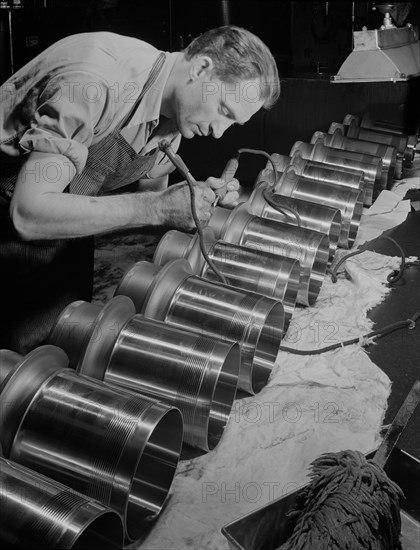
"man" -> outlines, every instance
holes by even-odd
[[[1,88],[0,263],[3,281],[2,288],[0,347],[25,353],[44,341],[57,316],[66,305],[77,299],[91,300],[93,257],[92,236],[117,230],[161,225],[186,230],[194,229],[188,188],[185,182],[167,187],[168,175],[174,168],[157,144],[163,139],[170,141],[175,152],[182,136],[190,140],[194,135],[220,137],[231,124],[245,124],[261,107],[268,108],[279,98],[279,81],[275,62],[267,47],[256,36],[241,28],[227,26],[211,30],[195,39],[184,52],[166,53],[136,39],[106,32],[80,34],[68,37],[54,44],[11,77]],[[209,177],[207,182],[197,182],[195,204],[199,220],[208,223],[216,192],[222,196],[219,204],[229,204],[237,199],[238,182]]]

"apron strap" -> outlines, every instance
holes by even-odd
[[[116,128],[117,131],[122,129],[124,127],[130,122],[133,117],[138,106],[147,92],[154,84],[163,66],[166,57],[165,53],[161,52],[157,59],[156,59],[154,63],[144,86],[133,107],[125,118]]]

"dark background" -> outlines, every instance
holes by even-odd
[[[245,27],[261,37],[270,48],[277,62],[282,81],[281,99],[269,113],[261,111],[243,128],[233,127],[219,140],[197,138],[183,141],[180,151],[197,179],[205,179],[211,175],[220,176],[226,162],[241,146],[288,154],[295,140],[308,141],[315,130],[326,131],[332,121],[341,122],[346,113],[361,114],[367,112],[401,123],[420,119],[420,77],[404,83],[331,84],[328,78],[336,73],[352,49],[352,31],[361,29],[364,25],[369,29],[379,28],[384,15],[373,9],[373,2],[288,2],[281,0],[67,0],[9,0],[8,5],[24,6],[13,10],[0,8],[0,81],[2,82],[13,72],[57,40],[73,33],[107,30],[136,37],[148,41],[161,50],[176,51],[188,45],[192,38],[212,27],[225,24],[233,24]],[[251,184],[266,161],[256,157],[242,155],[238,175],[243,185]],[[420,5],[415,2],[406,21],[419,26],[420,18]],[[410,94],[411,113],[404,106]],[[171,181],[177,181],[178,177],[175,172]],[[14,56],[10,55],[10,42]]]
[[[352,31],[361,29],[364,25],[369,29],[377,28],[382,24],[383,15],[373,8],[374,2],[351,2],[345,1],[321,2],[270,0],[36,0],[10,0],[0,3],[1,75],[2,82],[10,74],[9,51],[9,11],[11,15],[13,39],[14,71],[61,37],[76,33],[105,30],[133,36],[151,43],[160,49],[171,51],[182,49],[197,35],[213,27],[225,24],[233,24],[245,27],[261,37],[273,52],[283,76],[321,74],[336,72],[352,49]],[[412,6],[407,21],[419,25],[420,9],[416,1]]]

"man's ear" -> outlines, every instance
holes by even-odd
[[[214,66],[213,61],[209,56],[196,56],[191,59],[190,66],[189,75],[191,80],[196,80],[203,77],[210,77],[213,71]]]

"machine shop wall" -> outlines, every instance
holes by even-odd
[[[403,105],[409,88],[409,83],[376,83],[336,85],[322,79],[298,78],[281,79],[282,92],[279,101],[269,112],[258,112],[248,124],[240,128],[230,128],[220,140],[186,140],[182,142],[180,152],[193,173],[198,177],[218,176],[229,158],[234,155],[238,148],[249,147],[287,155],[295,141],[309,141],[313,133],[317,130],[327,131],[331,121],[341,122],[347,113],[360,114],[369,111],[373,114],[383,116],[402,121],[404,117]],[[242,158],[237,174],[242,184],[252,184],[252,179],[265,164],[265,160],[251,156]]]
[[[80,32],[109,31],[131,36],[150,42],[161,50],[175,51],[187,46],[194,36],[210,28],[225,24],[234,24],[243,26],[261,36],[277,57],[283,56],[288,60],[290,44],[290,2],[279,0],[165,0],[147,1],[141,0],[7,0],[0,3],[0,56],[1,62],[0,73],[1,83],[10,75],[10,42],[13,50],[13,67],[15,71],[51,44],[66,36]],[[284,20],[284,29],[279,33],[278,25]]]
[[[289,11],[284,10],[276,22],[277,36],[282,39],[276,44],[269,43],[278,63],[282,92],[278,102],[270,112],[259,112],[244,128],[230,128],[220,140],[202,140],[184,141],[181,146],[181,153],[196,176],[200,178],[221,174],[225,163],[240,147],[252,147],[286,155],[296,140],[308,141],[316,129],[326,131],[332,121],[341,122],[346,113],[361,114],[368,111],[379,118],[388,118],[406,126],[408,131],[414,131],[420,119],[420,77],[405,83],[395,83],[382,82],[359,84],[330,84],[330,76],[337,72],[341,64],[352,50],[352,30],[360,30],[365,24],[369,29],[378,28],[381,23],[381,13],[372,10],[372,2],[280,2],[283,6],[288,3]],[[265,164],[265,160],[252,156],[243,156],[237,174],[242,184],[252,184],[252,179]],[[414,2],[408,20],[415,25],[420,25],[420,6]],[[285,44],[285,30],[289,24],[290,45]],[[230,23],[239,24],[232,9]]]
[[[14,72],[43,50],[58,40],[69,35],[84,32],[109,31],[136,37],[147,41],[164,50],[170,50],[169,35],[169,0],[161,0],[153,2],[145,2],[141,0],[20,0],[22,1],[10,0],[6,2],[0,2],[0,58],[1,62],[0,73],[1,83],[10,75],[10,43],[12,44]],[[10,31],[13,39],[10,42]],[[6,8],[12,5],[13,9]]]
[[[335,85],[326,80],[291,78],[282,81],[282,95],[277,105],[266,119],[265,136],[265,146],[268,151],[275,151],[287,155],[295,140],[309,141],[313,133],[317,130],[327,131],[329,126],[332,121],[342,122],[344,116],[348,113],[358,115],[368,111],[378,116],[403,119],[403,105],[409,86],[405,83],[374,83]]]

